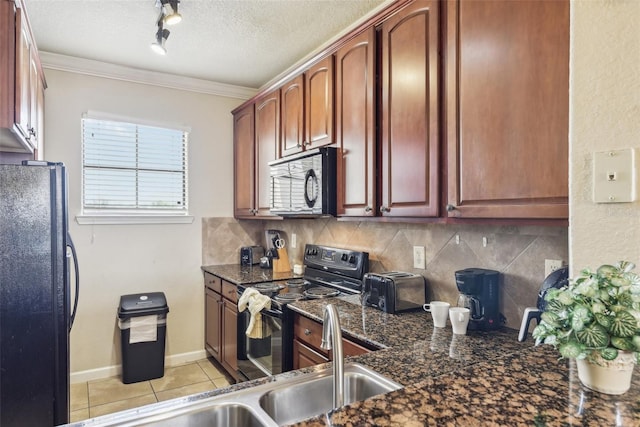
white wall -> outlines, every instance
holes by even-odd
[[[232,217],[233,192],[232,179],[232,118],[230,111],[242,102],[237,99],[189,92],[47,69],[45,159],[52,161],[62,161],[67,165],[70,179],[70,229],[78,251],[80,269],[81,289],[78,313],[71,335],[71,371],[76,374],[72,380],[86,378],[90,370],[101,369],[88,377],[115,373],[115,365],[120,364],[119,331],[115,320],[120,295],[154,291],[165,291],[170,309],[168,320],[167,355],[181,355],[185,357],[203,357],[203,299],[201,267],[201,218],[215,216]],[[81,138],[80,117],[86,110],[91,110],[162,122],[183,124],[191,127],[189,146],[189,194],[190,212],[195,218],[192,224],[141,225],[78,225],[74,218],[81,210]]]
[[[634,0],[571,1],[570,160],[570,264],[575,275],[582,268],[625,260],[632,261],[640,267],[640,202],[615,204],[593,204],[592,199],[592,166],[593,152],[613,149],[636,148],[636,169],[640,172],[640,75],[640,1]]]

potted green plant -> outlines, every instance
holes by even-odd
[[[632,271],[636,265],[625,260],[614,265],[602,265],[595,272],[588,269],[583,270],[578,277],[570,279],[569,284],[561,288],[549,290],[545,297],[547,303],[540,322],[532,332],[537,344],[551,344],[559,350],[561,357],[575,358],[578,366],[578,375],[582,383],[589,388],[609,394],[621,394],[629,390],[635,362],[640,361],[640,276]]]

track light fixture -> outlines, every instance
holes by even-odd
[[[156,39],[151,45],[152,50],[157,53],[161,55],[166,55],[166,49],[165,44],[170,34],[169,30],[163,28],[163,20],[161,15],[157,23],[158,29],[156,33]]]
[[[159,8],[160,12],[157,22],[158,29],[156,33],[156,40],[151,45],[152,49],[157,53],[161,55],[166,55],[167,51],[165,45],[166,41],[169,36],[170,32],[168,29],[164,29],[164,25],[173,25],[181,22],[182,18],[178,11],[178,5],[181,0],[155,0],[155,7]]]
[[[167,25],[173,25],[181,22],[182,18],[178,11],[178,4],[181,2],[178,0],[161,0],[163,15],[164,13],[164,23]]]

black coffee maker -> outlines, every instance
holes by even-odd
[[[470,309],[470,320],[468,330],[492,330],[497,329],[501,326],[502,320],[502,316],[499,311],[499,288],[500,274],[498,271],[479,268],[470,268],[455,272],[456,285],[461,294],[458,300],[458,306],[462,307],[466,307]]]

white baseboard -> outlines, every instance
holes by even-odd
[[[112,365],[110,366],[87,370],[74,372],[70,373],[70,384],[78,383],[107,378],[111,377],[120,376],[122,372],[122,365]],[[208,356],[206,350],[202,349],[197,351],[165,356],[165,367],[176,366],[204,359]]]

